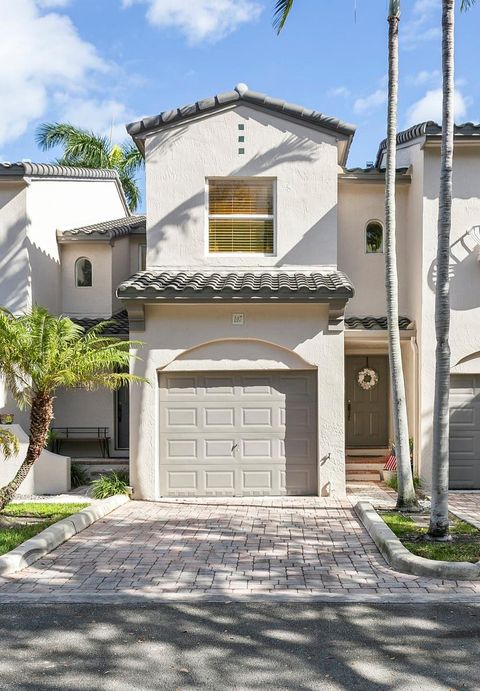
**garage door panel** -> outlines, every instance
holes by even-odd
[[[452,375],[451,380],[450,403],[450,487],[454,489],[480,489],[480,375]]]
[[[314,372],[278,373],[197,373],[162,375],[159,380],[160,424],[160,494],[175,496],[212,496],[278,494],[315,494],[317,489],[316,468],[316,376]]]

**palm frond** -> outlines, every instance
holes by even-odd
[[[139,205],[141,198],[140,190],[135,179],[131,175],[124,171],[119,171],[120,181],[122,185],[128,204],[130,211],[135,211]]]
[[[97,135],[90,131],[76,127],[68,123],[44,123],[38,127],[35,136],[37,144],[44,150],[48,150],[58,146],[63,147],[63,155],[58,160],[58,164],[91,168],[110,168],[109,162],[110,152],[110,143],[108,137]]]
[[[143,156],[136,146],[130,143],[124,143],[122,147],[123,159],[122,167],[125,172],[131,174],[135,174],[143,168],[145,162]]]
[[[462,0],[461,5],[461,11],[465,11],[469,9],[476,4],[476,0]]]
[[[0,375],[19,404],[30,404],[37,393],[44,393],[53,396],[58,388],[83,387],[89,389],[103,388],[116,389],[130,382],[146,382],[144,378],[127,373],[130,363],[139,358],[130,354],[130,348],[142,346],[141,342],[126,341],[102,333],[110,322],[103,322],[86,331],[67,317],[50,315],[44,308],[34,306],[30,312],[16,317],[0,310]]]
[[[8,430],[0,429],[0,450],[2,451],[5,458],[8,458],[19,453],[19,440],[13,433]]]
[[[294,0],[277,0],[274,9],[273,22],[273,26],[278,35],[282,30],[286,22],[293,5]]]

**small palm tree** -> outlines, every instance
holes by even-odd
[[[401,352],[398,316],[398,285],[396,247],[396,228],[395,205],[397,110],[398,96],[398,28],[400,17],[400,0],[389,0],[389,26],[388,57],[389,71],[388,96],[387,145],[387,156],[385,178],[385,261],[386,265],[385,276],[387,307],[389,354],[392,387],[393,413],[398,473],[397,509],[405,510],[416,510],[418,506],[414,487],[410,456],[405,388]],[[278,33],[282,31],[295,0],[276,0],[273,23]]]
[[[442,0],[442,64],[443,86],[442,127],[438,227],[437,235],[438,239],[436,265],[435,315],[436,347],[435,386],[433,422],[433,446],[431,503],[430,524],[428,534],[433,539],[444,540],[448,538],[449,528],[448,505],[449,475],[449,403],[450,381],[450,350],[449,341],[450,319],[450,298],[449,294],[450,282],[450,246],[452,203],[452,187],[454,132],[454,32],[455,0]],[[475,4],[475,0],[461,0],[461,11],[466,10]]]
[[[98,135],[91,131],[76,127],[69,123],[44,123],[37,128],[36,135],[36,141],[42,150],[46,151],[58,146],[63,147],[63,155],[56,161],[59,165],[90,168],[103,168],[112,169],[117,171],[131,211],[135,210],[140,202],[140,191],[136,181],[136,175],[144,163],[143,157],[137,148],[131,143],[124,143],[123,145],[113,144],[110,138]]]
[[[30,436],[26,457],[12,480],[0,490],[0,511],[8,504],[38,458],[46,444],[50,424],[53,418],[53,402],[57,390],[82,387],[89,390],[104,388],[114,390],[130,382],[143,382],[142,378],[123,372],[129,365],[129,349],[133,342],[125,341],[101,334],[108,322],[103,322],[86,331],[67,317],[50,315],[46,309],[36,306],[29,312],[18,317],[4,309],[0,310],[0,376],[20,408],[30,407]]]

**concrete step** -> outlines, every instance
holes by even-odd
[[[347,469],[346,476],[347,481],[381,481],[381,474],[379,470],[374,470],[366,469],[364,470],[360,469],[356,470],[351,470]]]
[[[375,448],[367,449],[369,448],[359,449],[346,449],[346,457],[375,457],[386,456],[390,450],[387,448]]]
[[[375,463],[361,462],[352,464],[347,461],[346,468],[347,472],[349,471],[354,472],[365,471],[369,471],[382,472],[385,462],[383,461],[380,463]]]

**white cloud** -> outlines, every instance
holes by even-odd
[[[353,109],[356,114],[362,115],[372,111],[387,102],[387,92],[383,89],[378,89],[365,97],[357,98],[354,103]]]
[[[258,18],[262,10],[262,6],[253,0],[122,0],[124,8],[139,3],[148,5],[147,16],[148,21],[153,25],[164,28],[175,28],[185,35],[190,44],[196,44],[206,40],[213,42],[218,41],[234,31],[242,24],[254,21]]]
[[[45,115],[53,91],[62,90],[67,94],[75,96],[91,88],[96,75],[107,72],[109,68],[98,54],[94,46],[82,40],[69,17],[56,13],[42,13],[34,0],[17,0],[13,3],[0,1],[0,63],[3,67],[0,73],[0,145],[23,134],[32,121]]]
[[[417,74],[408,76],[407,81],[408,84],[414,86],[424,86],[427,84],[431,85],[435,85],[439,83],[441,79],[441,74],[439,70],[434,70],[430,71],[424,70],[420,70]]]
[[[404,23],[400,22],[400,46],[409,49],[414,49],[421,43],[437,38],[441,35],[441,26],[440,15],[441,5],[440,0],[416,0],[411,11],[411,18]]]
[[[327,92],[327,96],[335,98],[336,97],[342,97],[346,98],[350,95],[350,91],[347,87],[343,86],[336,86],[338,87],[333,87],[328,90]]]
[[[59,111],[58,119],[109,137],[116,143],[121,143],[128,137],[125,127],[128,123],[144,117],[135,113],[127,108],[125,104],[115,99],[102,99],[74,97],[64,93],[56,93],[54,97],[55,103]]]
[[[442,88],[429,90],[425,95],[411,106],[407,112],[407,126],[430,120],[440,123],[442,118]],[[455,89],[455,120],[459,121],[464,118],[467,112],[467,108],[468,102],[459,89]]]

